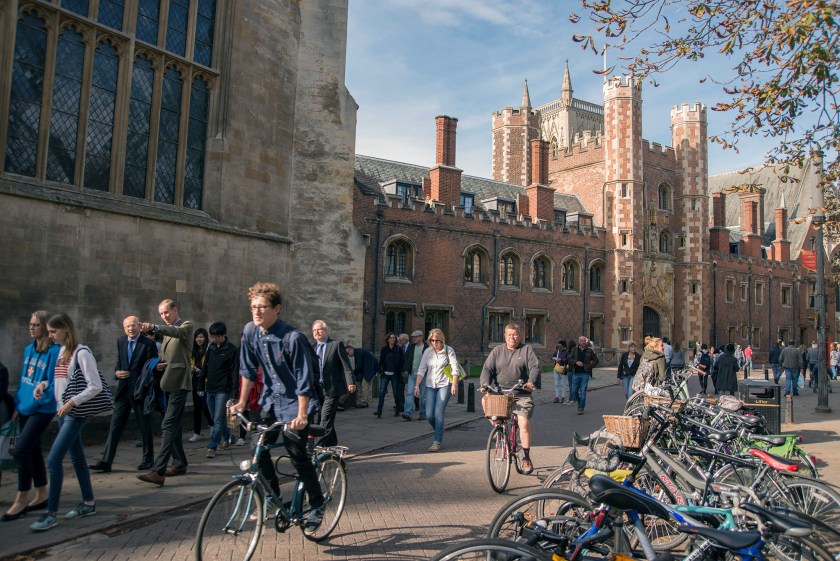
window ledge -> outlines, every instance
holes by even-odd
[[[590,296],[594,297],[603,298],[605,297],[605,294],[602,292],[598,292],[590,291]]]
[[[501,285],[497,288],[500,290],[519,292],[521,292],[521,288],[517,286],[509,285]]]
[[[552,289],[548,288],[536,288],[536,287],[532,289],[533,294],[534,293],[545,293],[549,294],[553,292]]]
[[[463,288],[474,289],[489,289],[488,285],[487,285],[483,283],[465,282],[463,286],[465,287]]]
[[[385,276],[385,282],[394,283],[412,284],[411,280],[405,277],[389,276]]]
[[[562,292],[563,295],[578,295],[579,293],[579,291],[571,289],[563,289]]]

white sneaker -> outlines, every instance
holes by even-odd
[[[202,437],[200,434],[196,433],[195,433],[188,439],[190,443],[191,442],[195,442],[199,441]]]
[[[244,446],[245,442],[246,441],[242,438],[240,438],[236,441],[235,445],[238,446]]]

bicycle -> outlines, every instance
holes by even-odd
[[[275,531],[284,532],[291,526],[299,526],[307,540],[319,542],[327,538],[338,524],[346,502],[347,477],[344,458],[347,448],[339,446],[324,448],[314,446],[314,437],[325,434],[324,426],[310,425],[307,449],[315,468],[324,497],[322,522],[317,528],[308,529],[304,526],[312,509],[308,506],[302,482],[297,482],[290,501],[284,502],[280,496],[275,494],[258,469],[257,459],[262,452],[283,446],[282,441],[270,445],[265,443],[268,434],[273,430],[286,431],[289,423],[279,422],[267,426],[251,422],[240,414],[236,415],[247,430],[259,433],[253,457],[239,463],[243,473],[236,475],[211,498],[201,517],[196,536],[196,561],[238,560],[247,561],[252,557],[263,534],[266,521],[273,518]]]
[[[488,417],[493,426],[489,436],[486,448],[486,464],[488,478],[492,489],[498,493],[502,493],[506,488],[510,477],[511,463],[515,466],[516,471],[520,474],[525,473],[520,464],[520,450],[518,418],[510,409],[513,400],[512,393],[523,388],[524,384],[521,381],[506,391],[486,384],[481,386],[487,390],[487,395],[505,395],[508,399],[508,415],[492,415]]]

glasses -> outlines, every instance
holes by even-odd
[[[31,328],[37,328],[41,327],[41,324],[39,323],[30,323],[29,326]]]
[[[443,343],[443,340],[437,339],[430,339],[429,341],[432,343]]]
[[[251,305],[250,307],[251,311],[263,311],[266,309],[274,307],[271,305]]]

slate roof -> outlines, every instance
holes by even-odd
[[[792,169],[788,175],[798,181],[782,181],[782,166],[765,166],[730,172],[709,177],[709,193],[719,192],[731,186],[752,183],[757,184],[766,190],[764,197],[764,206],[763,245],[769,246],[776,236],[774,209],[781,207],[783,197],[789,220],[808,216],[813,191],[816,185],[816,178],[809,160],[803,168]],[[725,225],[731,230],[730,240],[737,241],[741,238],[740,215],[740,202],[738,193],[727,194],[725,201],[726,210]],[[795,259],[803,245],[809,229],[810,219],[800,224],[788,223],[788,239],[791,243],[791,256]],[[709,204],[710,222],[712,218],[712,208]]]
[[[429,167],[404,163],[356,154],[355,160],[355,184],[367,195],[384,196],[383,184],[396,180],[420,184],[423,178],[429,178]],[[500,197],[516,201],[518,194],[525,194],[525,189],[521,186],[468,175],[462,175],[461,191],[475,195],[474,207],[483,211],[487,210],[480,201],[486,199]],[[580,212],[589,213],[576,195],[554,193],[554,207],[570,213]]]

